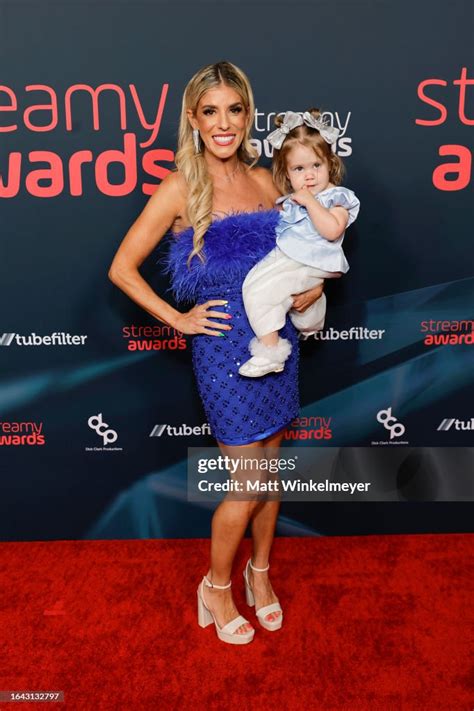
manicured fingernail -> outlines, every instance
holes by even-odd
[[[226,300],[222,300],[221,302],[222,304],[226,304],[229,302]]]
[[[232,318],[232,315],[228,314],[225,314],[225,318],[230,319]]]
[[[225,334],[221,332],[220,331],[218,335],[222,337],[225,337]]]

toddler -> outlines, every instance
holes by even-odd
[[[323,283],[324,279],[339,277],[350,269],[342,248],[345,229],[357,218],[360,203],[353,191],[341,186],[344,169],[341,159],[331,149],[339,134],[338,129],[325,124],[318,109],[311,109],[301,115],[290,111],[274,119],[278,127],[267,139],[274,147],[272,170],[275,183],[282,193],[289,193],[275,201],[282,204],[280,219],[276,229],[276,247],[251,269],[243,282],[243,300],[249,322],[256,335],[249,343],[250,358],[238,370],[242,376],[259,377],[271,372],[281,372],[291,351],[291,342],[279,336],[278,331],[285,324],[287,312],[303,339],[323,328],[326,309],[326,298],[324,294],[301,314],[292,308],[293,296]]]

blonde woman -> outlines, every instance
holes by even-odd
[[[120,244],[108,274],[111,280],[151,315],[183,333],[192,335],[192,358],[198,389],[212,432],[223,455],[265,457],[268,449],[279,447],[286,426],[299,414],[297,371],[297,333],[290,321],[279,332],[294,345],[284,372],[253,380],[240,376],[238,370],[246,355],[248,341],[253,336],[242,302],[242,283],[249,270],[275,246],[275,230],[279,213],[273,205],[280,194],[275,188],[269,170],[254,166],[258,157],[249,140],[254,116],[253,94],[247,77],[237,66],[225,61],[203,67],[191,78],[184,92],[176,158],[177,170],[166,176]],[[243,572],[248,604],[254,605],[260,626],[272,631],[281,628],[283,612],[269,578],[269,560],[280,502],[276,500],[224,500],[218,505],[212,519],[210,568],[198,587],[198,623],[203,627],[214,623],[218,638],[230,644],[246,644],[253,640],[255,630],[248,620],[239,614],[232,597],[231,578],[234,556],[250,522],[254,551]],[[167,264],[177,302],[189,301],[196,304],[186,312],[179,311],[157,295],[139,273],[139,267],[169,230],[173,235]],[[293,307],[302,312],[321,296],[321,286],[294,297]]]

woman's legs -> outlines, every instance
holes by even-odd
[[[230,497],[224,499],[215,510],[212,520],[211,565],[207,576],[211,582],[220,585],[224,585],[230,581],[233,562],[238,547],[243,537],[252,514],[259,501],[242,501],[234,500]],[[204,587],[205,601],[209,608],[213,612],[220,628],[240,614],[234,603],[231,589],[221,590]],[[224,456],[239,458],[247,453],[251,457],[265,457],[264,441],[242,446],[228,446],[218,442],[220,448]],[[235,633],[244,633],[252,629],[251,624],[244,624],[237,629]],[[239,471],[233,476],[245,478],[246,472]]]
[[[230,499],[224,499],[215,510],[212,521],[211,558],[211,566],[208,572],[209,580],[219,585],[223,585],[230,581],[234,557],[250,521],[253,541],[252,565],[261,568],[266,567],[269,560],[280,504],[280,500],[254,501],[237,501]],[[260,457],[271,458],[275,457],[284,434],[284,430],[264,440],[243,446],[230,446],[218,443],[223,454],[238,459],[247,452],[249,458]],[[239,613],[233,600],[231,589],[219,590],[205,587],[205,602],[214,614],[220,627],[236,617]],[[257,609],[278,601],[269,579],[268,571],[254,573],[250,567],[249,580],[253,590]],[[235,632],[244,633],[253,627],[249,624],[243,624]],[[267,621],[276,620],[282,613],[274,612],[266,616]],[[235,476],[244,479],[248,476],[245,471],[238,471]]]
[[[267,500],[259,503],[252,514],[251,527],[253,542],[253,550],[252,563],[255,567],[262,568],[267,566],[273,541],[280,505],[280,500]],[[249,566],[249,581],[253,591],[256,603],[256,609],[278,601],[270,582],[268,572],[253,572]],[[267,438],[264,442],[268,459],[274,458],[277,454],[284,432],[280,431],[271,437]],[[277,619],[282,614],[278,611],[267,615],[265,619],[270,621]]]

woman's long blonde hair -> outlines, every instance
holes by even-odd
[[[192,130],[187,113],[190,108],[195,115],[199,101],[205,92],[222,84],[233,88],[240,96],[251,117],[243,140],[237,151],[238,159],[252,167],[258,161],[258,152],[250,143],[251,132],[255,108],[253,94],[250,83],[244,72],[230,62],[222,61],[202,67],[189,81],[183,94],[178,141],[178,148],[175,159],[176,166],[183,176],[188,187],[187,208],[188,216],[194,231],[193,246],[187,261],[188,267],[192,258],[197,255],[202,262],[204,262],[202,251],[204,244],[204,236],[211,222],[213,191],[213,184],[207,169],[207,164],[202,151],[195,153]]]

